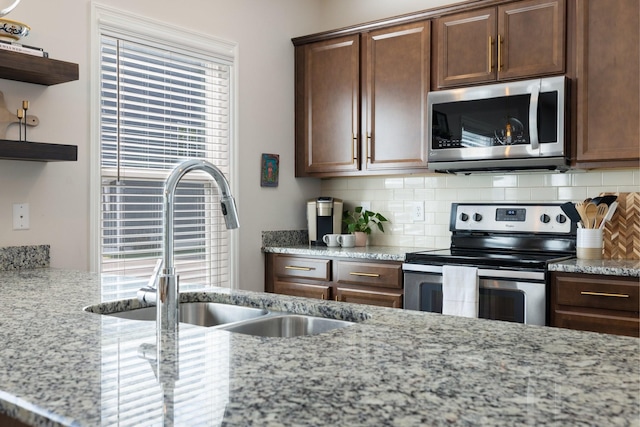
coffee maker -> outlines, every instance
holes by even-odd
[[[343,209],[343,200],[331,197],[318,197],[307,202],[307,213],[309,242],[313,245],[325,245],[322,238],[326,234],[341,234]]]

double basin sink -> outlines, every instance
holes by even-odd
[[[266,337],[291,337],[320,334],[332,330],[346,327],[354,323],[348,321],[282,312],[273,312],[265,309],[241,306],[229,304],[208,302],[189,302],[180,304],[180,322],[205,327],[213,327],[231,332]],[[156,306],[111,313],[105,315],[133,320],[156,321]]]

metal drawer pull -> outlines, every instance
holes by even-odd
[[[285,269],[291,270],[295,270],[308,271],[314,270],[314,268],[307,267],[289,266],[285,266]]]
[[[357,276],[372,277],[380,277],[380,274],[372,273],[353,272],[348,273],[351,275]]]
[[[582,291],[581,294],[584,295],[597,296],[614,297],[623,298],[627,298],[630,296],[626,294],[620,294],[604,293],[600,292]]]

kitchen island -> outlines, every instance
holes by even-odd
[[[102,302],[102,287],[107,285],[109,294],[131,299],[134,289],[118,291],[119,281],[97,274],[44,268],[0,273],[0,413],[28,425],[118,426],[161,425],[168,422],[163,408],[172,407],[174,425],[277,426],[281,425],[374,426],[463,425],[502,426],[525,425],[566,426],[577,425],[640,426],[640,340],[633,338],[350,304],[223,289],[183,294],[182,301],[216,301],[353,320],[355,325],[317,335],[291,338],[268,338],[232,333],[223,330],[180,324],[179,361],[170,392],[156,380],[154,322],[134,321],[82,311],[84,307]],[[102,304],[103,310],[114,310],[119,304]],[[137,300],[129,299],[125,305],[138,306]]]

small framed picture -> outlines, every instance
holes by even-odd
[[[278,187],[279,162],[279,154],[266,154],[262,153],[261,170],[261,187]]]

